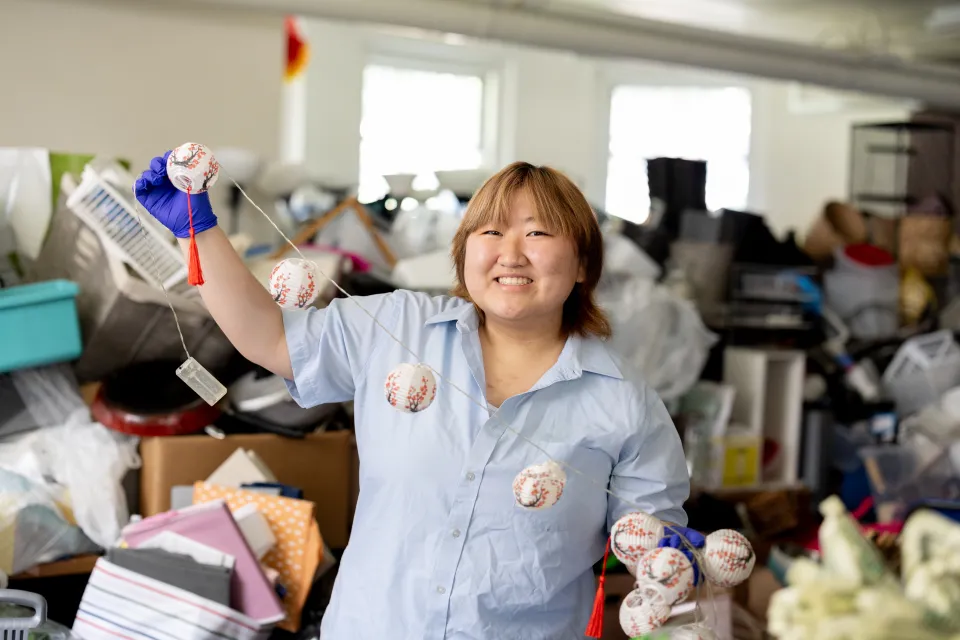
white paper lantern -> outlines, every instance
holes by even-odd
[[[300,309],[310,306],[316,299],[319,293],[317,266],[312,262],[296,258],[281,261],[275,266],[271,273],[269,281],[269,290],[275,302],[280,306],[287,309]]]
[[[218,178],[219,170],[219,164],[209,148],[199,143],[188,142],[175,148],[168,156],[166,167],[168,177],[175,186],[182,191],[196,194],[205,192],[215,184]]]
[[[566,480],[566,473],[560,465],[553,461],[527,467],[516,476],[513,482],[513,488],[516,504],[525,509],[538,510],[548,508],[556,504],[562,495]]]
[[[637,584],[639,588],[645,581],[654,582],[659,586],[658,593],[662,593],[665,600],[664,604],[671,606],[685,600],[692,592],[694,588],[694,573],[692,564],[689,560],[680,550],[670,547],[663,547],[654,549],[643,554],[640,558],[636,570]]]
[[[703,552],[702,570],[706,578],[712,583],[721,587],[728,588],[738,585],[750,576],[756,560],[755,552],[747,539],[739,532],[729,529],[716,531],[706,536]]]
[[[611,530],[611,549],[615,556],[634,574],[640,556],[647,551],[655,549],[664,535],[664,526],[662,521],[651,515],[641,512],[633,512],[621,517],[613,526]]]
[[[669,606],[655,602],[639,590],[634,590],[627,595],[621,605],[619,613],[619,619],[622,630],[629,638],[635,638],[649,633],[661,627],[670,616],[672,610]]]
[[[421,364],[402,363],[389,373],[385,382],[385,395],[389,404],[398,410],[407,413],[416,413],[427,409],[432,403],[436,395],[436,381],[432,371],[428,366]]]

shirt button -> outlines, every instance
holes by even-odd
[[[452,536],[455,538],[459,537],[461,533],[462,532],[458,529],[454,529],[452,532]]]
[[[470,473],[467,473],[466,478],[468,481],[472,481],[475,480],[476,475],[472,472],[468,472]]]
[[[445,589],[443,586],[438,586],[437,589],[436,588],[438,594],[444,594],[446,590]]]

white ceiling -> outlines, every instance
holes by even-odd
[[[837,48],[885,52],[902,56],[932,59],[960,59],[960,0],[472,0],[491,4],[521,5],[546,11],[565,12],[585,12],[660,20],[692,26]],[[944,7],[955,7],[956,27],[935,29],[927,24],[933,12]]]

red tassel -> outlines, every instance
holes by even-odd
[[[191,195],[188,189],[187,194],[188,211],[190,230],[190,241],[188,267],[188,283],[193,286],[203,285],[204,281],[200,263],[199,254],[195,238],[195,232],[193,224]]]
[[[598,639],[602,637],[603,633],[603,617],[605,605],[605,575],[610,547],[610,539],[608,538],[606,543],[601,574],[599,578],[598,585],[591,617],[585,632],[586,637]]]

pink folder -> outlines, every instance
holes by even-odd
[[[263,624],[277,623],[285,618],[285,611],[273,587],[266,577],[256,557],[247,544],[226,503],[222,499],[159,514],[128,525],[121,533],[121,539],[129,548],[136,548],[144,542],[163,532],[170,531],[234,556],[236,560],[231,585],[231,604],[233,608]]]

